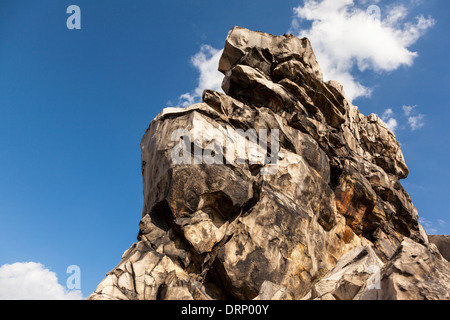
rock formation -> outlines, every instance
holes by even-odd
[[[299,39],[291,35],[275,36],[236,27],[229,32],[218,69],[224,74],[223,93],[205,90],[202,102],[183,109],[173,108],[164,109],[151,123],[141,142],[144,204],[137,243],[125,252],[118,266],[109,273],[89,299],[406,299],[450,299],[450,267],[418,222],[418,212],[399,181],[408,176],[408,169],[395,136],[375,114],[364,116],[346,97],[342,86],[334,81],[325,82],[308,38]],[[267,152],[259,161],[251,161],[250,156],[258,157],[263,146]],[[255,132],[270,132],[256,140]],[[247,151],[248,158],[235,155]]]
[[[446,235],[430,235],[429,237],[429,241],[437,246],[438,249],[444,258],[448,261],[450,261],[450,236]]]

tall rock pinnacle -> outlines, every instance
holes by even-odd
[[[308,38],[299,39],[291,35],[277,36],[236,27],[229,32],[218,68],[224,74],[223,93],[205,90],[202,102],[183,109],[173,108],[164,109],[151,123],[141,142],[144,203],[138,241],[126,251],[117,267],[110,271],[89,299],[371,299],[450,299],[450,264],[441,255],[418,222],[418,212],[400,182],[409,172],[396,137],[376,114],[365,116],[346,98],[343,87],[335,81],[325,82]]]

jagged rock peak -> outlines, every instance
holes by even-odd
[[[223,93],[205,89],[202,102],[183,109],[173,108],[164,109],[150,124],[141,142],[144,205],[138,239],[124,254],[118,266],[109,273],[89,299],[424,299],[448,299],[450,267],[418,222],[418,212],[400,182],[409,173],[396,137],[376,115],[365,116],[346,98],[342,86],[334,81],[325,82],[309,41],[289,35],[276,36],[235,27],[228,34],[219,68],[224,74]]]
[[[241,59],[249,54],[261,55],[254,57],[261,62],[274,59],[281,60],[288,60],[295,57],[297,59],[303,61],[306,66],[308,66],[310,72],[315,75],[318,79],[322,80],[323,76],[311,46],[309,39],[305,38],[300,39],[290,34],[279,36],[274,36],[266,33],[254,31],[239,27],[235,27],[230,30],[227,38],[224,51],[219,63],[219,70],[226,75],[232,68],[241,62]]]

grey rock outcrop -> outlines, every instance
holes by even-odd
[[[353,300],[361,290],[364,287],[368,286],[369,289],[375,289],[380,280],[379,276],[384,263],[378,257],[371,246],[360,246],[347,253],[341,258],[333,269],[319,281],[313,285],[309,299],[336,300]]]
[[[401,244],[393,258],[383,268],[380,273],[379,290],[371,290],[363,289],[357,299],[376,300],[450,300],[450,264],[445,260],[434,246],[426,247],[406,237]]]
[[[109,273],[89,299],[351,299],[448,298],[448,265],[429,241],[418,221],[418,213],[399,181],[408,176],[408,169],[395,136],[376,115],[364,116],[346,97],[342,86],[334,81],[325,82],[308,38],[300,39],[291,35],[275,36],[236,27],[229,32],[218,68],[224,74],[223,93],[205,90],[202,102],[183,109],[173,108],[164,109],[151,123],[141,142],[144,205],[137,243],[124,253],[118,266]],[[414,289],[411,295],[399,294],[397,273],[403,274],[399,267],[415,255],[422,261],[416,272],[405,278]],[[425,276],[427,271],[425,261],[432,261],[432,272],[443,284]],[[375,282],[390,291],[375,295],[370,290]],[[255,137],[262,129],[278,133],[277,137],[271,135]],[[260,158],[262,145],[268,151]],[[250,155],[261,160],[251,162]]]
[[[439,251],[442,255],[447,261],[450,261],[450,236],[444,235],[430,235],[429,238],[429,242],[435,244]]]

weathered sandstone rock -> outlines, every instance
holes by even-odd
[[[381,271],[380,280],[380,290],[362,290],[359,299],[382,300],[450,300],[450,263],[442,257],[436,248],[432,246],[426,247],[405,237],[391,261],[386,264]]]
[[[430,235],[429,237],[429,241],[434,244],[435,244],[438,249],[444,258],[448,261],[450,261],[450,236],[442,235]]]
[[[448,262],[442,258],[418,222],[418,212],[400,182],[409,172],[395,136],[376,115],[363,116],[346,97],[342,86],[334,81],[325,82],[308,38],[299,39],[291,35],[276,36],[235,27],[229,33],[218,69],[224,73],[223,93],[205,90],[202,102],[183,109],[173,108],[164,109],[151,123],[141,142],[144,205],[137,243],[124,253],[118,266],[109,273],[89,299],[418,299],[448,299],[449,279]]]

